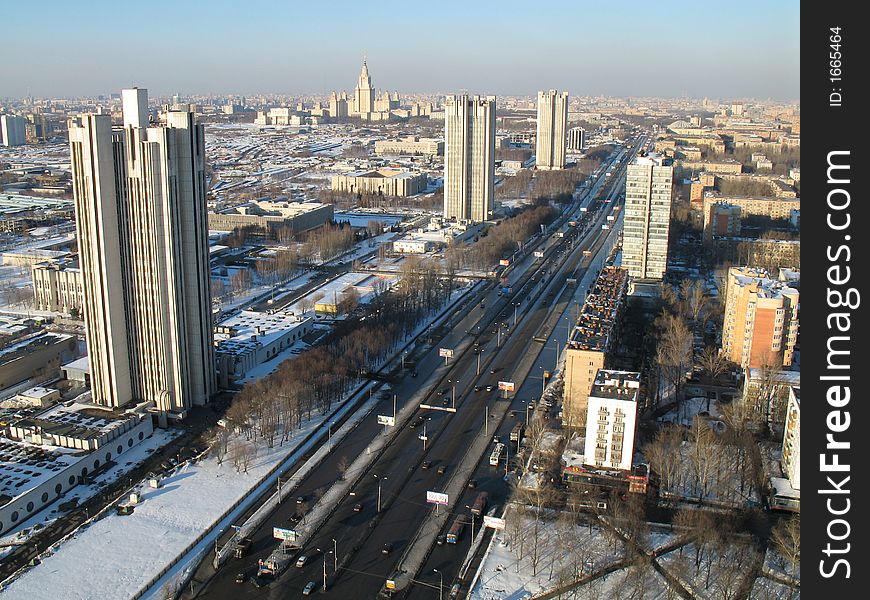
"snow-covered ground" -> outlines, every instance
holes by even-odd
[[[149,456],[171,441],[175,435],[171,430],[155,430],[153,434],[131,449],[120,456],[120,462],[98,476],[88,485],[79,485],[60,498],[32,516],[27,520],[22,522],[15,532],[0,538],[0,544],[17,544],[26,542],[38,529],[47,525],[59,518],[64,512],[59,509],[59,505],[75,499],[80,504],[92,497],[108,485],[118,479],[141,463]],[[0,558],[9,552],[13,548],[0,548]]]
[[[81,530],[39,565],[26,572],[0,593],[0,598],[21,598],[55,600],[59,598],[98,600],[112,600],[131,597],[166,565],[204,532],[230,507],[249,492],[281,460],[290,454],[299,442],[322,422],[319,416],[294,432],[289,443],[269,449],[264,441],[254,443],[256,454],[246,472],[238,472],[229,455],[220,464],[214,455],[197,462],[185,464],[163,480],[157,489],[148,488],[144,483],[137,486],[141,499],[132,515],[123,516],[112,513]]]

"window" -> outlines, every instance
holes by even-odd
[[[41,501],[44,503],[47,502],[49,496],[48,492],[44,492],[41,497]]]
[[[143,440],[144,436],[144,433],[140,431],[138,435],[138,438],[140,441]]]
[[[13,523],[18,521],[19,515],[17,511],[13,511],[10,517]]]
[[[34,505],[32,501],[26,505],[26,508],[27,512],[32,512]]]
[[[133,443],[133,439],[131,438],[129,438],[127,443],[128,447],[132,447]]]
[[[61,484],[57,484],[55,487],[55,492],[58,496],[60,494],[62,490],[62,486]],[[0,527],[0,530],[2,530],[2,527]]]
[[[69,483],[69,485],[73,485],[75,482],[75,478],[74,476],[70,476],[68,481]]]

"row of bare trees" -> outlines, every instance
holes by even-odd
[[[457,245],[451,252],[451,260],[459,266],[480,269],[488,269],[497,264],[501,258],[508,256],[516,250],[538,230],[542,224],[548,224],[556,218],[557,214],[553,207],[548,205],[531,207],[512,217],[505,219],[496,225],[487,229],[484,233],[473,245]]]
[[[442,275],[433,263],[421,263],[416,270],[408,269],[408,280],[389,293],[382,290],[371,303],[371,310],[364,323],[353,320],[338,326],[328,342],[281,363],[276,371],[265,378],[246,384],[235,396],[226,414],[231,429],[239,432],[241,436],[233,437],[226,428],[218,430],[213,448],[219,462],[229,455],[238,470],[246,470],[255,454],[257,440],[265,441],[271,447],[286,442],[292,433],[315,414],[326,414],[332,406],[346,396],[366,373],[386,358],[417,326],[419,322],[443,303],[449,293],[449,286],[442,281]],[[352,293],[344,294],[338,310],[351,313],[358,300]]]

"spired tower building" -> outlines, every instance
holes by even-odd
[[[147,90],[134,88],[122,91],[123,128],[113,128],[109,115],[81,115],[69,119],[69,132],[78,241],[84,293],[84,314],[94,403],[117,408],[132,402],[153,402],[162,419],[181,416],[194,405],[206,404],[216,387],[210,292],[205,174],[204,131],[190,111],[169,111],[165,125],[148,126]]]
[[[374,112],[375,90],[372,84],[365,59],[358,80],[358,84],[355,90],[353,112],[359,115],[367,115]]]

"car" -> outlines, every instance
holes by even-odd
[[[353,511],[356,512],[361,512],[363,509],[363,504],[361,503],[356,503],[353,508]]]
[[[474,392],[479,392],[483,389],[482,388],[481,386],[474,386]]]
[[[509,417],[513,418],[516,417],[517,411],[515,410],[511,410],[509,413]]]
[[[436,471],[438,475],[442,475],[446,472],[447,468],[447,465],[440,465]]]
[[[263,578],[259,576],[252,576],[251,581],[252,585],[257,588],[261,588],[265,587],[269,582]]]
[[[493,385],[492,386],[491,384],[486,386],[486,390],[487,392],[491,392],[495,389]]]
[[[385,543],[381,550],[381,553],[386,555],[387,554],[391,553],[393,549],[393,544],[388,542],[389,543]]]
[[[473,489],[477,488],[478,483],[476,479],[470,479],[467,485],[468,488]]]
[[[444,545],[446,541],[446,534],[439,534],[436,538],[436,544],[439,545]]]
[[[451,399],[446,397],[442,400],[442,405],[445,406],[449,406],[451,403]]]
[[[438,395],[443,395],[447,394],[450,390],[450,388],[443,388],[439,390],[438,391]]]
[[[494,374],[496,373],[496,369],[495,368],[491,368],[490,370],[490,374]]]
[[[497,444],[500,443],[500,439],[499,436],[494,436],[492,441]]]
[[[297,497],[296,502],[298,504],[304,504],[306,500],[306,496],[302,495],[301,495]]]
[[[300,511],[296,511],[287,519],[292,522],[297,522],[302,520],[304,516],[304,514]]]
[[[301,568],[310,562],[314,555],[308,554],[302,554],[297,560],[295,564],[297,568]]]
[[[235,582],[238,583],[244,583],[246,582],[248,577],[246,573],[242,572],[243,573],[238,573],[235,578]]]
[[[432,464],[432,462],[428,460],[424,461],[423,461],[420,468],[426,470],[430,468]]]
[[[305,586],[302,592],[303,595],[306,596],[311,595],[315,591],[317,587],[317,583],[313,581],[309,581]]]
[[[415,428],[423,424],[424,420],[422,416],[416,418],[410,425],[411,428]]]

